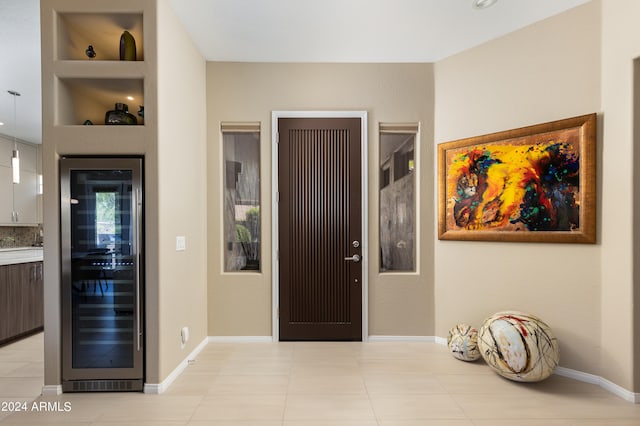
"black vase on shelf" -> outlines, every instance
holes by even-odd
[[[136,61],[136,45],[134,37],[128,31],[124,31],[120,39],[120,45],[119,52],[120,60],[132,61]]]
[[[105,118],[105,125],[137,125],[137,118],[132,114],[128,112],[128,105],[123,103],[115,103],[115,110],[111,110],[106,113]]]

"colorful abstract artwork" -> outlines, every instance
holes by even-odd
[[[595,114],[462,140],[439,145],[439,183],[440,195],[439,235],[441,239],[459,239],[562,242],[595,242]]]

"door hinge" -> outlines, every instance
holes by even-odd
[[[280,318],[280,310],[278,307],[277,312],[277,318]]]
[[[277,192],[276,193],[276,202],[278,202],[279,204],[280,199],[280,195],[279,191]]]
[[[279,144],[279,132],[276,132],[276,144]]]

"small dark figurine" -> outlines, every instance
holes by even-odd
[[[96,57],[96,53],[92,45],[89,45],[85,51],[86,55],[90,58],[94,58]]]
[[[143,118],[144,118],[144,106],[141,105],[139,108],[140,108],[138,112],[137,111],[137,115]]]
[[[88,119],[84,121],[83,125],[93,125],[93,122],[90,120]]]

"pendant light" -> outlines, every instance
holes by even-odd
[[[13,184],[20,184],[20,168],[19,153],[17,145],[17,129],[16,123],[17,119],[16,106],[16,100],[18,96],[21,96],[21,94],[15,91],[10,90],[7,92],[14,97],[14,148],[12,154],[12,162],[11,160],[12,168],[12,180]]]

